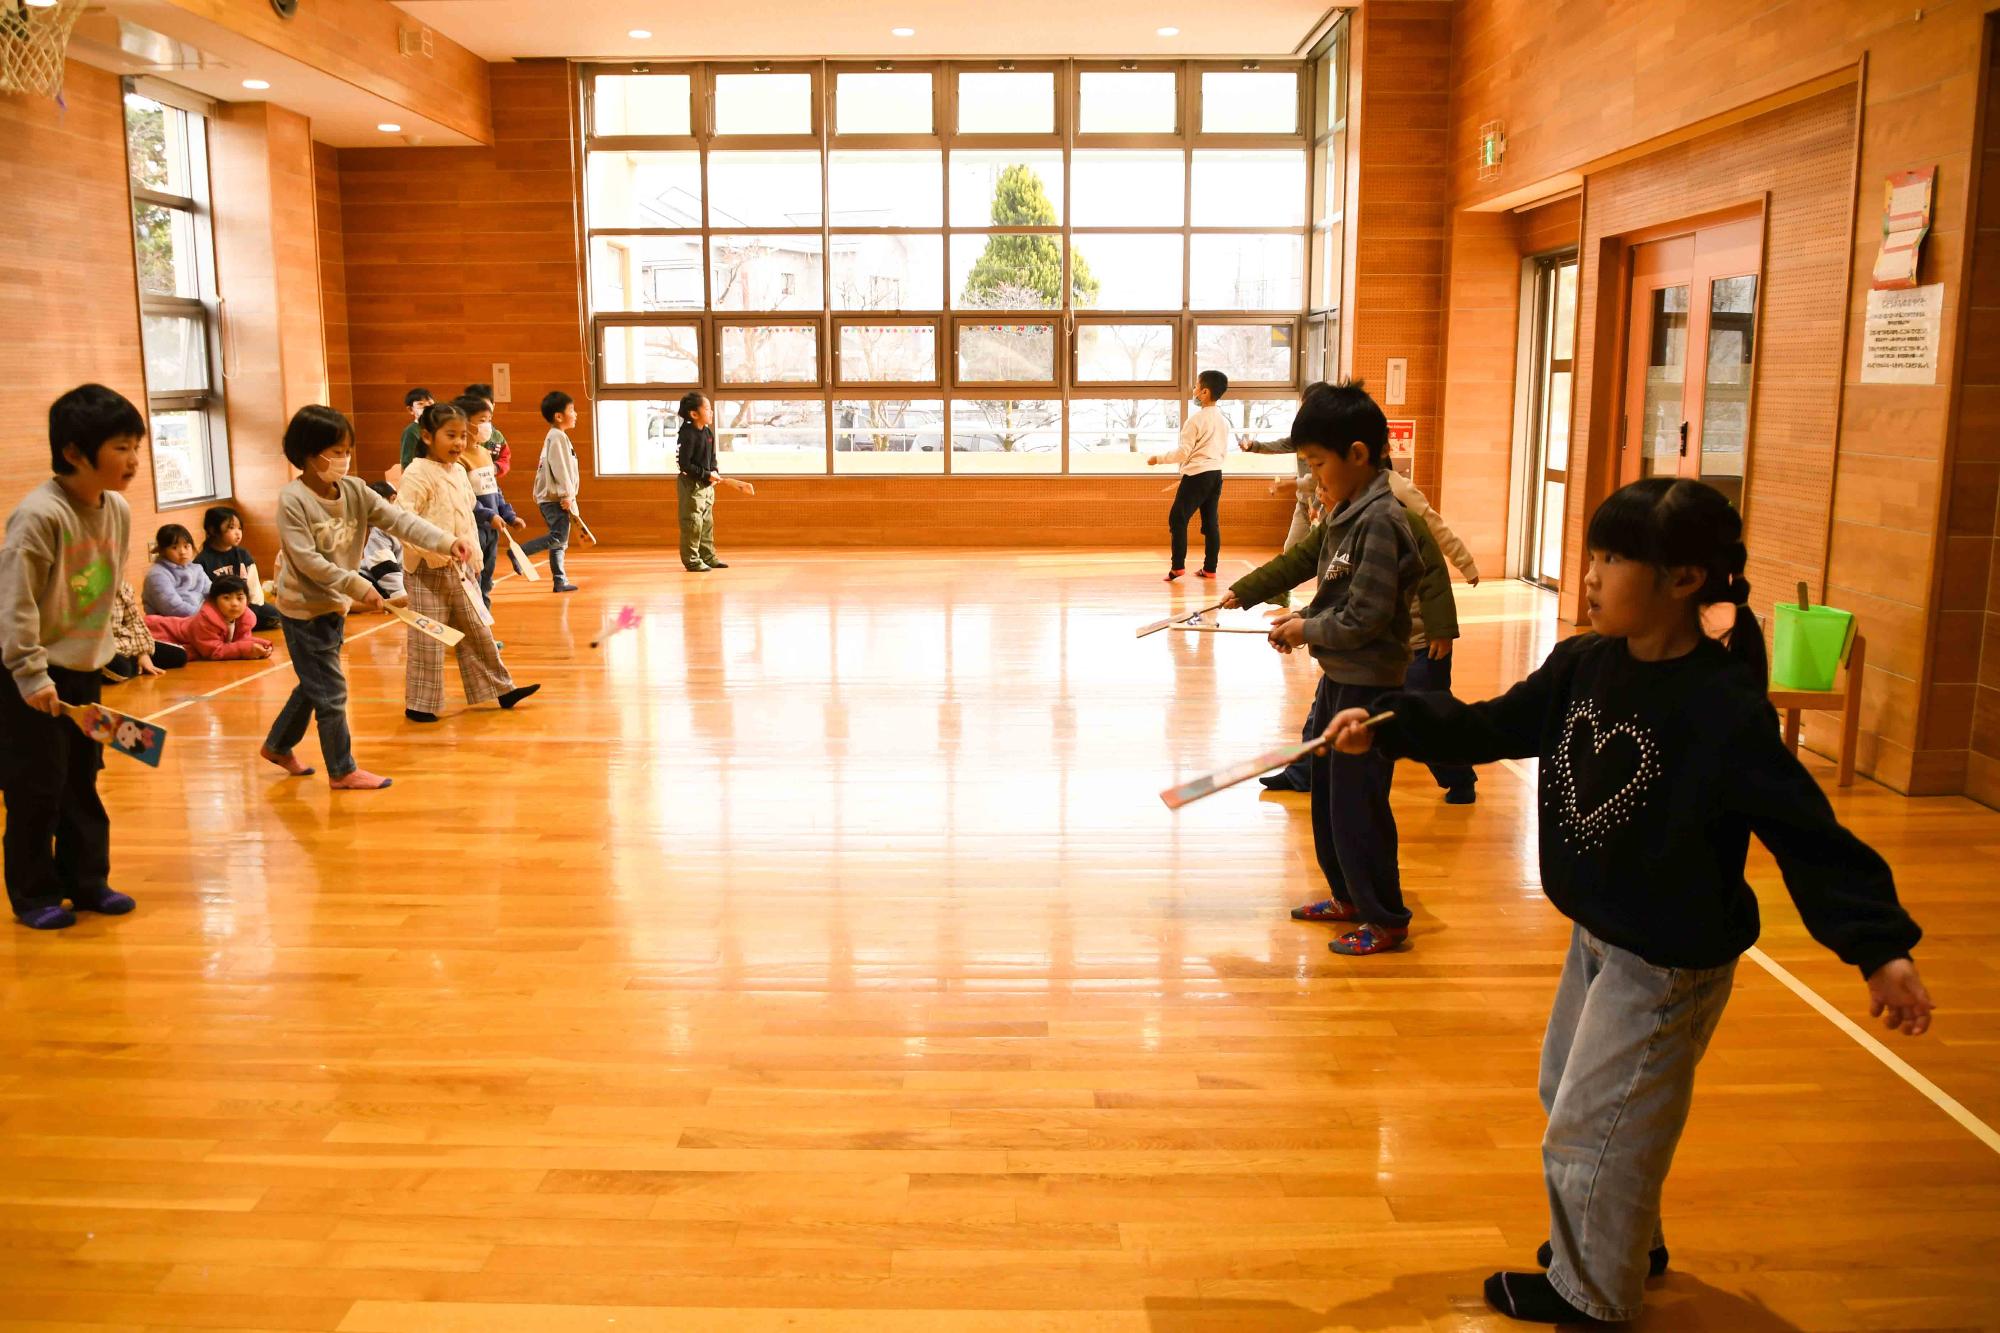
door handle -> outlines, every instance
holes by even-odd
[[[1687,456],[1688,446],[1688,422],[1684,421],[1679,425],[1679,455],[1683,458]]]

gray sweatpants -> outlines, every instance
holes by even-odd
[[[1696,1069],[1729,1000],[1736,963],[1701,970],[1658,967],[1575,926],[1543,1044],[1539,1092],[1549,1119],[1542,1147],[1551,1214],[1552,1284],[1567,1302],[1597,1319],[1626,1321],[1639,1315],[1650,1249],[1664,1243],[1659,1214],[1662,1188],[1689,1112]]]

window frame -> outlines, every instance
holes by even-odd
[[[1070,145],[1072,119],[1069,113],[1072,97],[1069,73],[1072,62],[1058,59],[1019,60],[1013,59],[950,61],[947,100],[948,118],[940,123],[940,131],[948,139],[969,148],[1053,148],[1066,151]],[[1044,73],[1052,74],[1052,131],[964,131],[958,126],[959,78],[964,73]]]
[[[827,385],[826,363],[827,345],[825,311],[800,311],[796,317],[788,318],[783,310],[762,312],[732,312],[711,316],[712,348],[706,357],[711,395],[733,400],[787,400],[805,396],[823,396]],[[726,332],[731,329],[760,329],[765,328],[812,328],[815,339],[814,376],[812,380],[731,380],[725,378],[723,361]]]
[[[1063,317],[1060,311],[1015,312],[1007,311],[977,311],[973,312],[954,312],[951,321],[949,370],[946,379],[947,397],[985,400],[1023,398],[1064,398],[1065,381],[1062,336]],[[1001,325],[1046,325],[1051,330],[1052,348],[1050,377],[1045,380],[999,380],[965,379],[959,371],[963,329],[968,326]]]
[[[1255,150],[1261,148],[1285,148],[1312,141],[1311,66],[1310,61],[1240,59],[1189,61],[1190,80],[1188,137],[1195,148]],[[1273,73],[1281,71],[1293,72],[1295,83],[1295,118],[1293,131],[1255,131],[1247,132],[1209,131],[1203,128],[1205,73]]]
[[[1274,312],[1265,317],[1234,312],[1220,318],[1212,317],[1206,312],[1197,312],[1190,317],[1187,335],[1187,356],[1192,361],[1198,359],[1199,337],[1202,329],[1216,327],[1260,327],[1289,326],[1291,330],[1290,378],[1278,380],[1239,379],[1236,375],[1230,375],[1230,395],[1248,398],[1281,395],[1238,393],[1239,386],[1244,390],[1272,390],[1302,386],[1300,372],[1305,350],[1304,338],[1306,316]]]
[[[942,315],[887,312],[878,317],[867,312],[848,312],[834,314],[828,348],[830,361],[829,398],[833,400],[888,397],[893,399],[942,397],[946,382],[947,338]],[[903,327],[930,328],[933,338],[932,378],[926,380],[877,380],[848,378],[841,369],[840,334],[847,327]],[[881,390],[909,391],[882,395]],[[954,348],[948,354],[955,357]]]
[[[1069,398],[1102,399],[1143,399],[1163,397],[1180,386],[1184,378],[1190,341],[1178,312],[1165,313],[1094,312],[1088,315],[1077,313],[1072,320],[1066,381]],[[1143,325],[1169,328],[1172,332],[1169,348],[1170,377],[1163,380],[1101,380],[1084,378],[1080,366],[1081,339],[1076,331],[1089,326],[1114,327],[1128,325]]]
[[[597,337],[594,350],[601,378],[606,336],[616,328],[692,328],[696,336],[696,360],[698,376],[706,374],[710,365],[710,349],[716,341],[710,336],[708,316],[690,311],[678,319],[627,313],[598,315],[592,322]],[[603,388],[620,390],[619,397],[655,397],[665,394],[677,394],[704,387],[701,379],[693,381],[603,381]]]
[[[934,148],[941,150],[947,136],[945,121],[947,99],[943,87],[951,77],[949,63],[941,61],[843,61],[827,61],[823,82],[825,138],[828,151],[843,150],[857,151]],[[927,73],[931,78],[932,127],[928,133],[906,132],[890,133],[841,131],[838,119],[838,87],[841,74],[899,74]]]
[[[209,485],[207,492],[168,500],[160,494],[160,468],[151,467],[155,506],[165,513],[234,498],[227,416],[227,381],[234,375],[229,354],[232,336],[220,287],[214,237],[208,134],[213,105],[199,96],[149,78],[129,77],[121,80],[120,128],[126,168],[128,232],[132,247],[140,333],[142,379],[146,386],[149,462],[152,454],[151,420],[155,415],[198,413],[202,432],[201,447],[207,456]],[[189,195],[179,195],[142,184],[132,173],[127,98],[139,97],[161,106],[167,114],[185,118],[181,134],[187,153]],[[162,208],[189,216],[197,297],[148,293],[139,269],[137,223],[140,206]],[[154,391],[145,353],[144,320],[149,315],[192,319],[199,325],[205,388]]]
[[[1074,62],[1071,83],[1071,122],[1076,128],[1069,145],[1072,149],[1112,148],[1185,148],[1190,126],[1189,66],[1187,62],[1174,60],[1081,60]],[[1175,80],[1175,127],[1170,131],[1092,131],[1085,128],[1081,103],[1084,75],[1090,74],[1154,73],[1173,73]]]
[[[810,149],[824,153],[826,134],[824,61],[810,60],[773,61],[761,60],[746,62],[701,62],[704,95],[700,106],[706,114],[698,123],[705,149],[724,151],[769,151]],[[722,77],[805,74],[810,80],[807,102],[811,122],[807,131],[770,134],[727,134],[720,131],[716,123],[717,85]],[[704,206],[707,207],[706,157],[704,153]]]

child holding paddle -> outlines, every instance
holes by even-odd
[[[65,717],[65,709],[95,705],[101,696],[101,671],[113,657],[114,612],[129,548],[131,513],[122,493],[137,475],[146,426],[136,406],[102,384],[85,384],[60,396],[48,409],[52,478],[29,493],[8,519],[0,549],[0,654],[13,688],[0,688],[0,789],[5,798],[4,880],[15,918],[30,929],[55,931],[75,924],[79,910],[117,916],[134,910],[134,899],[109,887],[110,821],[96,788],[103,748]]]
[[[358,571],[371,523],[403,539],[450,552],[455,560],[470,562],[475,546],[386,501],[350,473],[354,432],[346,417],[331,407],[310,404],[294,414],[283,439],[284,456],[302,475],[280,491],[277,523],[282,554],[275,598],[298,684],[275,720],[259,755],[295,777],[314,772],[295,757],[294,749],[316,717],[331,787],[341,790],[373,790],[388,787],[392,780],[360,769],[351,752],[346,683],[340,660],[347,609],[356,602],[380,613],[385,600]]]
[[[1443,693],[1393,692],[1364,702],[1394,715],[1370,733],[1361,707],[1337,712],[1327,734],[1344,756],[1378,753],[1465,764],[1539,757],[1540,861],[1547,897],[1574,925],[1542,1048],[1540,1087],[1548,1122],[1542,1146],[1551,1226],[1536,1272],[1495,1272],[1484,1285],[1487,1303],[1513,1319],[1549,1323],[1631,1320],[1640,1314],[1645,1281],[1669,1261],[1659,1221],[1663,1185],[1689,1112],[1695,1073],[1729,999],[1737,960],[1759,937],[1759,910],[1744,869],[1752,833],[1772,852],[1809,932],[1865,977],[1872,1013],[1912,1037],[1927,1030],[1933,1005],[1909,956],[1922,933],[1899,904],[1888,865],[1837,821],[1824,793],[1783,743],[1771,703],[1762,632],[1749,608],[1741,520],[1722,493],[1699,481],[1657,476],[1624,486],[1599,506],[1588,528],[1585,591],[1594,633],[1560,642],[1540,668],[1499,698],[1469,705]],[[1735,609],[1726,645],[1704,632],[1701,612],[1713,604]]]
[[[538,685],[515,686],[491,635],[491,619],[464,563],[437,541],[411,540],[405,542],[405,585],[413,612],[463,633],[457,652],[458,669],[468,705],[496,699],[502,709],[511,709],[538,690]],[[466,401],[457,404],[434,404],[421,418],[418,454],[403,474],[396,503],[462,543],[471,545],[477,539],[475,488],[461,463],[471,440]],[[413,624],[406,659],[406,717],[413,722],[435,723],[443,703],[444,644]]]

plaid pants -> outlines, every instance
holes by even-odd
[[[513,688],[511,677],[501,660],[491,632],[467,596],[467,585],[455,565],[416,567],[406,570],[405,583],[411,610],[466,633],[456,651],[462,685],[468,704],[479,704]],[[406,683],[406,709],[436,714],[444,704],[444,644],[411,626],[408,632]]]

